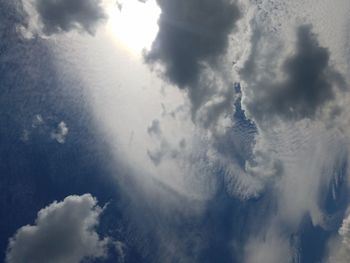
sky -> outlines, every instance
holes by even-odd
[[[350,261],[349,152],[349,120],[350,18],[350,2],[346,0],[117,0],[0,0],[0,263],[84,263],[88,262],[139,263],[196,263],[345,263]]]

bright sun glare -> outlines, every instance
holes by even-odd
[[[123,44],[126,48],[135,53],[141,53],[143,49],[150,49],[153,42],[158,32],[158,21],[161,11],[156,2],[156,0],[149,0],[145,2],[142,2],[138,0],[119,0],[114,6],[109,9],[109,21],[108,26],[110,31],[113,36],[119,43]]]

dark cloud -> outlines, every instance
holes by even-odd
[[[224,0],[212,1],[214,0],[181,0],[177,1],[165,0],[159,0],[158,3],[162,11],[159,22],[159,32],[151,51],[147,56],[147,61],[151,62],[158,61],[164,64],[166,77],[173,83],[182,88],[193,84],[198,78],[203,62],[209,62],[226,50],[228,39],[228,35],[231,31],[235,22],[239,17],[239,11],[236,5],[230,1]]]
[[[279,115],[288,119],[313,118],[321,108],[334,99],[336,89],[340,88],[343,89],[345,85],[343,77],[332,66],[330,60],[330,54],[328,49],[320,46],[316,36],[312,31],[312,27],[308,25],[304,25],[299,27],[297,31],[297,41],[295,54],[286,59],[283,64],[282,71],[286,77],[282,82],[275,82],[269,79],[257,84],[259,88],[267,92],[256,100],[255,98],[248,106],[250,112],[258,119],[263,117],[267,114]],[[254,57],[250,57],[243,71],[244,78],[249,78],[249,73],[256,74],[255,69]],[[255,49],[259,46],[255,44]]]
[[[338,86],[343,84],[343,80],[340,74],[333,70],[330,64],[330,57],[329,52],[326,48],[320,47],[315,35],[311,31],[311,26],[304,26],[299,28],[298,33],[297,51],[295,55],[285,61],[283,69],[287,76],[287,80],[282,84],[281,91],[276,94],[274,98],[273,103],[278,111],[286,115],[292,114],[304,117],[312,117],[316,112],[319,107],[323,105],[334,97],[334,87]]]
[[[43,26],[43,34],[49,35],[74,29],[84,30],[91,34],[94,34],[97,26],[100,22],[106,19],[106,15],[101,5],[101,0],[35,0],[35,7]]]
[[[205,68],[215,68],[218,63],[218,58],[226,51],[228,44],[228,38],[234,27],[235,23],[240,18],[240,12],[236,2],[228,0],[180,0],[176,1],[170,0],[157,0],[162,12],[159,21],[159,31],[154,43],[150,52],[145,55],[146,62],[151,64],[158,63],[164,67],[164,76],[166,80],[182,89],[186,89],[192,103],[193,111],[195,111],[211,99],[216,88],[212,81],[207,79],[202,80],[202,73]]]
[[[160,123],[159,120],[155,119],[156,120],[153,120],[151,125],[148,127],[147,131],[149,135],[161,136],[162,132],[160,127]]]

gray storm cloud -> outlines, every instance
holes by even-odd
[[[187,91],[190,99],[193,112],[194,113],[206,103],[212,99],[217,88],[215,81],[207,78],[203,79],[203,73],[207,68],[211,69],[216,68],[219,62],[219,57],[224,54],[227,48],[229,39],[229,35],[233,30],[237,21],[241,15],[237,3],[229,0],[220,0],[216,1],[210,0],[182,0],[178,1],[166,0],[159,0],[158,3],[162,11],[159,21],[159,31],[151,50],[145,56],[146,62],[152,65],[157,63],[163,66],[163,75],[166,80],[182,89]],[[225,107],[229,106],[227,100],[224,99],[213,105],[205,121],[209,123],[222,113]],[[226,92],[223,96],[228,97],[231,95]]]
[[[34,17],[38,17],[38,21],[33,22],[41,24],[34,27],[40,27],[43,34],[48,35],[74,30],[74,29],[87,32],[93,35],[96,31],[99,24],[106,20],[107,17],[103,8],[102,8],[102,0],[32,0],[32,7],[36,13],[36,15],[30,14],[33,10],[27,10],[31,20]]]
[[[286,58],[283,63],[281,68],[281,72],[284,76],[284,80],[280,81],[276,81],[272,78],[264,78],[256,83],[254,92],[261,94],[253,98],[247,106],[250,112],[257,120],[269,118],[276,115],[288,119],[314,118],[321,109],[333,100],[337,91],[343,90],[345,86],[345,82],[341,74],[334,69],[331,63],[329,50],[321,46],[318,41],[317,36],[313,33],[311,25],[302,25],[297,30],[297,40],[294,54]],[[253,51],[245,66],[241,72],[241,76],[249,83],[251,78],[255,78],[257,74],[257,50],[259,47],[260,36],[258,31],[252,38],[253,46]]]
[[[75,263],[79,262],[85,258],[95,258],[106,257],[107,247],[111,241],[107,238],[101,239],[95,229],[99,223],[99,217],[102,210],[97,204],[97,200],[89,194],[79,196],[68,196],[61,202],[54,202],[45,208],[39,211],[34,225],[27,225],[20,228],[10,240],[7,252],[6,259],[6,263],[17,263],[21,262],[36,263],[40,262],[55,263]]]

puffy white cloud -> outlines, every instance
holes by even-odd
[[[20,138],[24,142],[28,142],[34,137],[38,136],[42,136],[47,137],[61,144],[65,143],[66,138],[69,132],[69,129],[65,121],[56,122],[55,118],[51,116],[44,116],[40,114],[36,114],[33,118],[30,126],[25,127]]]
[[[10,240],[8,247],[6,258],[6,263],[17,263],[21,262],[36,263],[75,263],[79,262],[85,258],[99,258],[107,256],[107,248],[111,241],[108,237],[101,239],[96,231],[99,221],[99,217],[103,209],[97,205],[97,200],[89,194],[79,196],[68,196],[61,202],[56,201],[39,211],[34,225],[27,225],[20,228]]]
[[[348,215],[343,221],[341,226],[338,231],[338,234],[329,240],[328,247],[328,254],[324,262],[331,263],[346,263],[350,261],[350,215]]]
[[[65,122],[61,121],[58,125],[57,129],[55,131],[51,132],[51,138],[55,140],[59,143],[61,144],[65,142],[65,139],[68,134],[69,129],[68,128]]]

